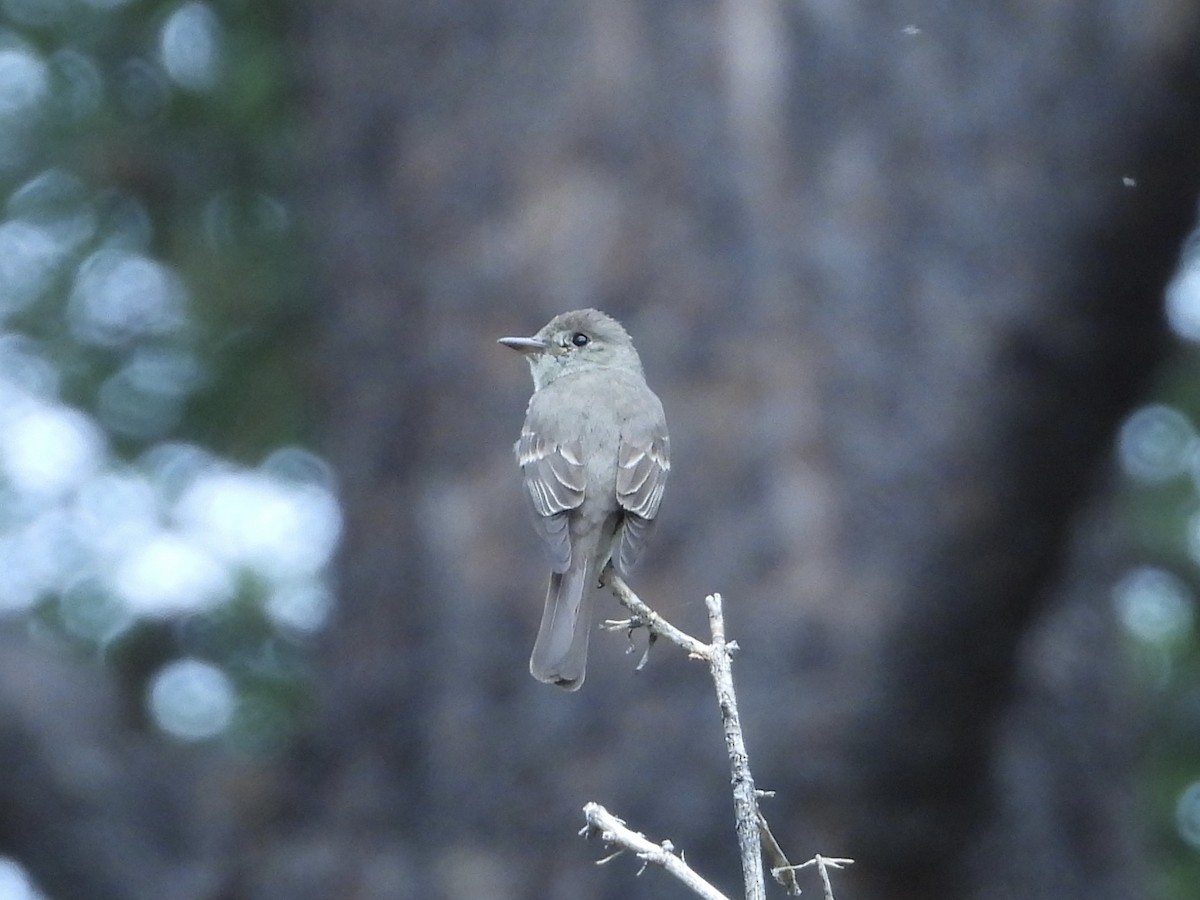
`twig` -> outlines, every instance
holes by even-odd
[[[811,859],[798,865],[786,867],[794,872],[807,867],[815,865],[819,872],[823,885],[825,900],[834,900],[833,892],[830,878],[827,869],[840,869],[848,865],[853,864],[854,860],[846,858],[836,858],[826,857],[818,854]]]
[[[622,578],[610,568],[604,573],[607,583],[620,603],[632,613],[634,618],[630,620],[605,622],[608,629],[646,627],[651,634],[663,637],[685,650],[693,658],[709,660],[713,649],[707,644],[677,628],[648,606],[637,596]]]
[[[760,845],[757,797],[743,737],[732,678],[731,656],[737,648],[736,642],[727,642],[720,593],[705,597],[713,639],[711,644],[706,644],[674,627],[640,600],[619,575],[610,570],[606,573],[615,596],[646,627],[681,647],[692,657],[702,659],[708,663],[717,695],[730,764],[737,833],[743,872],[746,900],[765,900],[765,883]]]
[[[614,844],[632,851],[645,863],[659,865],[682,882],[699,896],[708,900],[728,900],[730,899],[688,866],[680,856],[676,854],[669,841],[662,844],[655,844],[647,839],[640,833],[630,830],[622,820],[608,812],[602,805],[588,802],[583,809],[587,824],[581,833],[587,836],[599,835],[606,844]],[[597,862],[601,865],[613,858],[615,854]]]

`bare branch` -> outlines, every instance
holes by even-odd
[[[724,621],[720,594],[715,593],[705,597],[713,639],[708,659],[721,713],[726,745],[730,763],[737,831],[747,900],[765,900],[765,886],[759,830],[760,813],[739,717],[732,676],[732,654],[737,644],[726,642]]]
[[[633,614],[629,620],[609,620],[603,625],[610,630],[647,628],[652,640],[660,635],[685,650],[690,656],[708,662],[718,700],[731,771],[737,832],[745,887],[745,900],[766,900],[762,855],[765,851],[772,863],[771,874],[793,897],[801,893],[795,872],[816,864],[824,885],[825,900],[834,900],[828,870],[850,864],[852,860],[819,856],[797,866],[790,865],[758,807],[758,798],[769,794],[755,789],[741,727],[732,675],[732,654],[737,648],[736,642],[727,641],[720,593],[706,596],[712,642],[707,644],[673,626],[644,603],[612,568],[605,570],[605,579],[620,603]],[[657,845],[625,827],[624,823],[596,803],[588,803],[584,809],[588,824],[583,833],[600,833],[605,841],[634,850],[644,862],[661,865],[702,896],[715,898],[723,896],[676,856],[669,842]],[[644,656],[637,668],[646,662]]]
[[[637,622],[684,649],[691,657],[705,660],[709,666],[717,696],[731,772],[735,813],[735,824],[742,864],[746,900],[765,900],[765,882],[759,834],[760,814],[742,731],[733,684],[731,658],[737,647],[736,642],[727,642],[720,594],[715,593],[705,597],[713,639],[709,645],[674,627],[643,602],[617,573],[608,570],[606,574],[615,596],[632,613]]]
[[[795,871],[816,865],[823,883],[824,895],[824,900],[834,900],[832,887],[828,869],[840,869],[848,865],[853,864],[854,860],[846,858],[835,858],[827,857],[817,854],[812,859],[795,866],[785,867]]]
[[[642,601],[619,575],[609,567],[604,574],[609,586],[620,603],[633,613],[634,619],[604,623],[609,629],[645,627],[653,635],[664,637],[683,649],[692,657],[709,660],[713,649],[707,644],[675,627]]]
[[[634,852],[644,863],[657,865],[663,868],[699,896],[708,900],[730,900],[725,895],[687,865],[675,851],[669,841],[658,844],[651,842],[640,833],[631,831],[622,820],[608,812],[602,805],[588,802],[583,809],[587,824],[581,833],[589,837],[597,834],[607,844],[616,845]],[[597,862],[602,865],[612,859],[616,853]]]

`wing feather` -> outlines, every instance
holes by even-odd
[[[670,467],[669,454],[669,439],[663,429],[645,441],[622,440],[618,450],[618,465],[616,490],[619,504],[627,511],[647,519],[653,519],[657,513]]]
[[[636,562],[647,542],[660,505],[670,467],[669,439],[661,419],[649,434],[640,439],[622,439],[618,449],[618,462],[616,491],[619,504],[626,512],[622,523],[620,540],[616,550],[615,561],[620,572],[627,574]]]
[[[516,447],[516,453],[523,475],[523,480],[532,509],[535,528],[548,554],[553,572],[566,572],[571,560],[571,550],[568,513],[583,502],[586,475],[582,459],[582,448],[578,440],[561,443],[551,442],[527,427],[522,432]]]

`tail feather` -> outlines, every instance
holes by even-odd
[[[530,673],[540,681],[555,684],[569,691],[578,690],[584,681],[589,637],[592,629],[592,603],[594,594],[593,585],[589,583],[589,564],[585,560],[578,565],[572,564],[565,573],[551,575],[546,597],[543,615],[530,660]]]

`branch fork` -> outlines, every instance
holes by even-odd
[[[851,860],[818,856],[796,867],[789,864],[758,808],[758,797],[767,795],[755,789],[743,736],[732,678],[732,655],[738,649],[736,641],[727,641],[720,593],[705,597],[712,639],[708,644],[678,629],[643,602],[614,570],[607,568],[602,579],[631,615],[629,619],[605,621],[602,627],[612,631],[646,628],[651,639],[636,668],[640,670],[646,663],[650,648],[660,635],[683,649],[690,657],[707,662],[714,682],[730,766],[737,831],[742,866],[746,900],[766,900],[763,855],[764,850],[772,862],[771,874],[792,896],[800,893],[795,871],[816,864],[824,884],[826,900],[834,900],[827,870],[849,864]],[[689,867],[669,840],[656,845],[598,804],[589,802],[584,808],[586,825],[580,834],[600,836],[606,843],[635,853],[644,865],[657,864],[689,887],[695,894],[708,900],[730,900]],[[599,862],[604,863],[619,855],[620,850]]]

